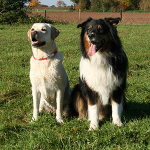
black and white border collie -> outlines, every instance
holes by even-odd
[[[112,110],[113,123],[118,126],[122,126],[121,117],[122,113],[125,102],[125,93],[124,93],[126,86],[126,81],[128,62],[126,55],[122,47],[121,41],[117,34],[116,26],[119,22],[121,18],[108,18],[96,20],[89,18],[88,20],[77,26],[77,28],[82,27],[81,37],[80,47],[82,55],[80,63],[80,83],[76,85],[72,93],[71,97],[71,101],[70,108],[72,115],[79,115],[79,119],[87,117],[90,122],[90,126],[89,130],[98,128],[99,120],[100,119],[104,118],[109,110]]]

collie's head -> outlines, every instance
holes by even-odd
[[[101,53],[105,51],[107,51],[111,52],[111,47],[115,45],[115,47],[122,47],[121,42],[117,34],[116,26],[119,22],[122,19],[118,18],[107,18],[103,19],[95,20],[91,18],[89,18],[89,19],[82,23],[77,26],[77,28],[81,27],[82,28],[81,37],[81,48],[82,54],[83,56],[88,58],[89,56],[93,56],[96,52],[100,52]]]

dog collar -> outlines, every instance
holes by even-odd
[[[33,57],[35,60],[39,60],[39,61],[48,59],[48,58],[53,56],[59,51],[55,51],[55,52],[51,54],[45,58],[42,58],[38,59],[34,57],[34,54]]]

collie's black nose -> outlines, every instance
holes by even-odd
[[[92,32],[88,34],[88,37],[91,39],[96,35]]]

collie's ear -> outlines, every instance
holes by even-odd
[[[28,37],[28,40],[31,40],[31,36],[30,38],[31,34],[31,29],[29,29],[27,33]]]
[[[115,28],[116,26],[119,22],[120,20],[121,22],[121,18],[117,17],[119,18],[113,18],[109,17],[111,18],[105,18],[104,20],[106,24],[109,23],[109,24],[114,26]]]
[[[116,26],[119,22],[121,20],[118,16],[118,18],[105,18],[104,21],[107,26],[109,29],[113,40],[116,44],[121,46],[121,43],[119,38],[117,34]]]
[[[81,24],[78,25],[77,28],[82,27],[82,28],[85,27],[86,23],[92,21],[90,20],[94,20],[92,18],[88,18],[86,21]]]
[[[60,32],[59,33],[59,29],[58,31],[55,27],[51,26],[50,29],[51,27],[51,36],[53,40],[58,36]]]

